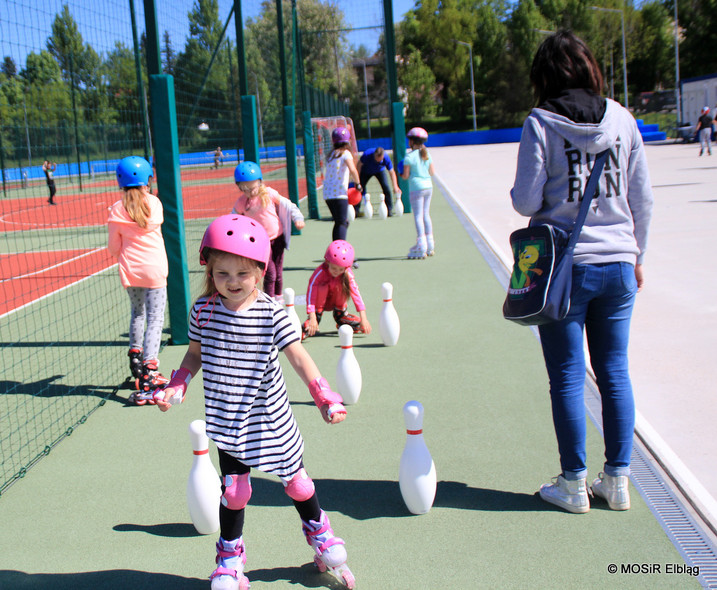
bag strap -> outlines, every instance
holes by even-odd
[[[595,192],[599,178],[606,162],[609,150],[605,150],[597,155],[590,175],[588,179],[579,211],[567,245],[568,250],[574,248],[576,244],[583,225],[587,216],[592,199],[592,197]]]

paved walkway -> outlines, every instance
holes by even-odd
[[[717,274],[710,269],[712,243],[717,223],[717,158],[698,157],[698,148],[693,145],[673,144],[653,144],[646,147],[655,199],[655,205],[645,265],[646,277],[645,287],[638,297],[634,315],[630,349],[631,369],[638,411],[636,432],[653,451],[701,514],[717,528],[717,470],[714,465],[717,454],[717,387],[713,376],[717,338]],[[518,143],[475,146],[436,148],[431,150],[439,180],[461,205],[505,264],[510,265],[509,234],[527,222],[512,209],[509,193],[514,180]]]

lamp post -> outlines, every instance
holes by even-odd
[[[469,43],[453,39],[453,41],[460,45],[466,46],[469,51],[470,81],[471,87],[472,114],[473,120],[473,130],[477,131],[476,112],[475,102],[474,79],[473,69],[472,48]]]
[[[623,80],[625,97],[624,95],[624,105],[627,110],[629,107],[627,74],[626,51],[624,19],[624,12],[622,9],[604,8],[605,7],[590,6],[592,10],[616,13],[620,13],[621,20],[622,42],[623,73]]]
[[[371,139],[370,114],[369,105],[369,97],[368,93],[367,84],[366,64],[365,60],[362,60],[363,71],[364,85],[366,104],[366,111],[367,125],[368,139]]]

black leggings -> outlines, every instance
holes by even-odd
[[[220,519],[220,536],[226,540],[237,539],[242,536],[244,523],[245,509],[235,510],[230,509],[221,504],[219,513]],[[219,448],[218,453],[220,469],[222,476],[233,474],[242,475],[250,472],[251,468]],[[292,500],[301,519],[306,522],[311,520],[320,521],[321,508],[315,492],[307,501]],[[222,494],[226,490],[222,482]]]
[[[347,230],[349,225],[348,214],[348,199],[337,198],[339,199],[327,199],[326,203],[332,215],[334,222],[332,234],[332,240],[346,240]]]

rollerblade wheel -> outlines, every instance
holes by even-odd
[[[327,567],[325,563],[321,560],[319,556],[315,556],[314,558],[314,562],[316,566],[321,573],[323,573],[327,571]]]
[[[350,590],[354,589],[356,586],[355,579],[352,573],[348,571],[343,571],[342,576],[343,580],[347,588]]]

